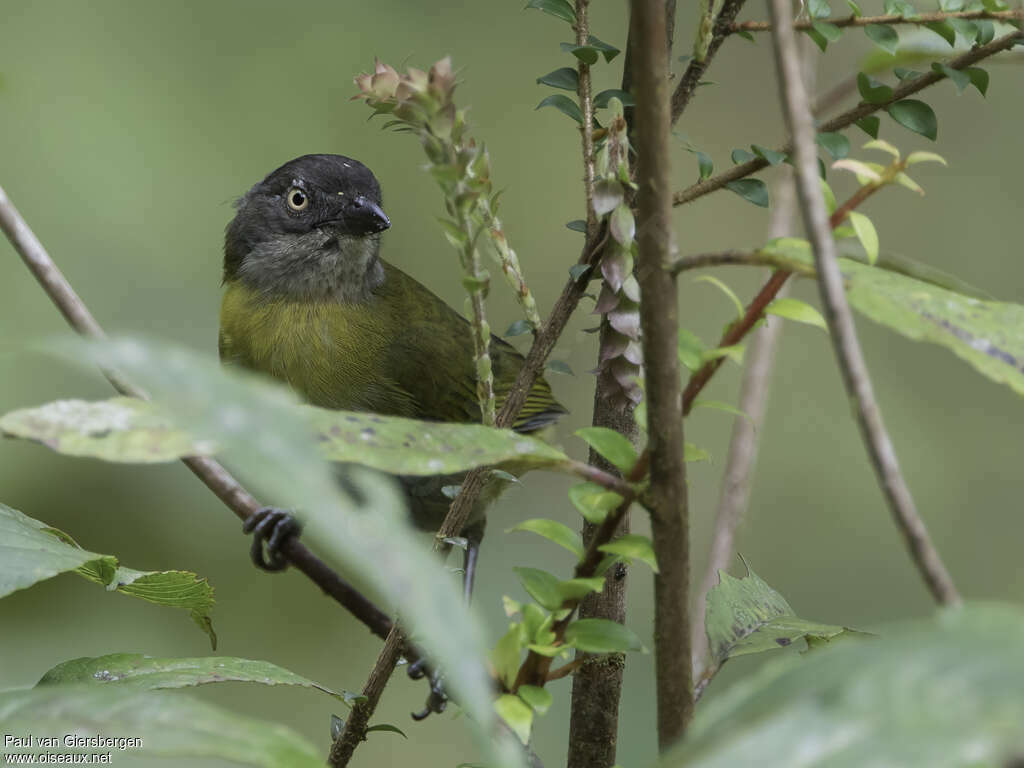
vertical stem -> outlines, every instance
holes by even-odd
[[[660,572],[655,577],[655,641],[658,739],[661,751],[681,738],[693,714],[693,688],[690,645],[689,586],[689,539],[680,382],[677,360],[678,312],[675,279],[667,269],[671,256],[671,208],[669,84],[664,8],[661,0],[632,0],[631,42],[634,55],[634,90],[637,104],[635,130],[638,159],[638,210],[637,235],[639,250],[637,274],[641,292],[640,312],[642,325],[650,455],[650,504],[653,541]]]
[[[800,80],[799,54],[793,29],[789,22],[789,0],[770,0],[772,31],[782,106],[793,141],[798,195],[805,224],[815,257],[821,300],[845,386],[851,399],[859,426],[880,485],[912,559],[936,601],[945,604],[959,603],[960,597],[945,566],[931,540],[900,470],[893,446],[882,420],[847,300],[828,217],[818,181],[814,126],[807,94]]]

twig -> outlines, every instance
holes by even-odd
[[[105,333],[88,308],[75,291],[4,191],[0,187],[0,227],[51,300],[76,332],[87,337],[104,339]],[[391,627],[391,620],[370,601],[344,580],[297,539],[292,538],[281,548],[286,559],[380,637],[386,637]],[[190,457],[181,461],[238,517],[243,521],[263,507],[218,461],[204,457]],[[145,398],[145,393],[119,376],[116,372],[103,371],[117,392],[127,396]]]
[[[572,674],[582,666],[587,659],[586,655],[579,655],[573,661],[569,662],[558,668],[549,672],[546,678],[546,682],[550,682],[567,676]]]
[[[725,0],[713,26],[712,36],[705,54],[699,61],[696,57],[690,61],[672,95],[671,102],[671,122],[674,126],[688,105],[706,71],[722,43],[729,36],[731,27],[746,0]]]
[[[693,688],[690,647],[688,510],[680,388],[677,358],[678,314],[675,278],[667,269],[672,249],[670,153],[670,116],[668,99],[667,52],[664,43],[664,16],[659,0],[634,0],[632,4],[631,40],[635,51],[636,137],[638,156],[638,255],[637,273],[641,294],[640,310],[642,331],[650,455],[650,482],[649,499],[653,543],[660,570],[655,576],[655,651],[658,744],[662,752],[682,737],[693,715]]]
[[[793,137],[797,188],[802,214],[815,257],[822,303],[847,391],[854,405],[859,425],[881,487],[913,560],[934,598],[942,604],[960,603],[960,597],[915,507],[909,490],[900,471],[891,441],[886,431],[857,338],[851,311],[847,302],[835,246],[818,180],[814,127],[808,97],[800,81],[799,58],[794,30],[788,25],[777,23],[787,15],[788,0],[771,0],[769,7],[775,24],[772,31],[781,98],[787,124]]]
[[[568,469],[579,477],[616,493],[626,498],[633,498],[635,494],[633,487],[624,479],[601,467],[574,460],[570,460],[566,465]]]
[[[675,275],[688,270],[719,266],[756,266],[761,267],[768,266],[814,277],[815,272],[813,268],[801,262],[776,253],[760,251],[724,251],[718,252],[698,254],[681,257],[671,263],[670,271]]]
[[[923,13],[910,17],[897,14],[887,14],[875,16],[851,16],[835,19],[826,18],[794,21],[791,25],[793,29],[802,31],[813,28],[815,22],[824,22],[839,28],[852,27],[862,27],[871,25],[912,24],[918,25],[941,22],[953,19],[1007,21],[1024,18],[1024,11],[1018,10],[994,11],[985,10]],[[732,22],[726,33],[771,31],[772,25],[767,21]]]
[[[354,705],[346,722],[341,735],[332,744],[328,760],[328,764],[334,768],[342,768],[347,765],[359,744],[366,739],[366,729],[384,689],[403,651],[404,639],[399,627],[395,625],[388,635],[362,693],[365,698]]]
[[[943,73],[930,71],[920,76],[905,80],[894,89],[892,98],[880,103],[861,103],[818,126],[818,132],[835,132],[850,126],[859,120],[947,78]],[[739,180],[768,167],[768,161],[758,157],[676,192],[673,196],[673,206],[683,205],[725,187],[729,182]],[[951,60],[947,64],[951,69],[961,70],[993,55],[1009,49],[1024,37],[1024,31],[1016,30],[981,46],[977,47]],[[792,151],[792,144],[788,143],[777,151],[788,154]]]
[[[586,240],[592,242],[596,240],[599,226],[598,219],[594,207],[594,196],[595,174],[593,124],[594,110],[592,96],[590,66],[580,58],[578,62],[578,85],[577,92],[583,119],[581,132],[582,138],[581,144],[584,173],[584,187],[586,218]],[[575,5],[576,24],[575,29],[577,46],[584,46],[589,38],[589,23],[588,18],[589,0],[576,0]]]

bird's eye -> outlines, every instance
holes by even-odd
[[[288,206],[295,211],[302,211],[309,205],[309,199],[306,193],[300,189],[296,188],[292,188],[288,192],[286,198]]]

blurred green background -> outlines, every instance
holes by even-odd
[[[308,1],[292,2],[34,0],[0,7],[0,181],[105,328],[158,334],[215,354],[222,233],[236,197],[276,166],[301,153],[338,151],[366,162],[378,174],[393,227],[383,240],[384,255],[460,308],[463,296],[456,260],[434,222],[441,206],[414,140],[382,131],[352,95],[351,76],[372,66],[373,57],[422,67],[449,53],[462,74],[459,102],[470,106],[475,135],[489,145],[505,223],[542,308],[551,307],[581,243],[563,224],[582,215],[578,138],[572,122],[553,110],[532,109],[547,92],[534,78],[572,61],[557,46],[571,34],[561,21],[523,8],[520,0],[456,3]],[[267,659],[336,688],[360,689],[380,644],[295,572],[271,577],[253,570],[236,520],[180,465],[141,468],[59,457],[36,445],[0,441],[0,500],[75,536],[82,545],[140,569],[188,568],[208,577],[217,590],[218,653]],[[904,552],[868,466],[825,335],[805,325],[785,330],[748,520],[737,545],[748,561],[806,617],[861,627],[932,610],[928,596]],[[966,597],[1022,600],[1021,400],[939,348],[915,344],[861,321],[864,346],[905,473],[941,552]],[[1024,301],[1024,268],[1020,260],[1022,73],[1018,66],[993,66],[988,101],[944,82],[926,94],[939,115],[939,149],[951,167],[925,166],[915,173],[929,196],[888,189],[867,204],[885,249],[922,259],[1009,301]],[[70,657],[128,651],[170,656],[208,654],[206,639],[183,614],[113,595],[66,575],[0,601],[0,688],[31,685],[47,668]],[[783,139],[768,41],[728,41],[678,129],[725,169],[731,148]],[[6,242],[0,244],[0,411],[65,397],[108,396],[106,382],[19,352],[20,340],[64,330],[63,322]],[[514,521],[542,513],[578,525],[565,501],[565,478],[537,474],[506,496],[492,515],[475,602],[495,640],[506,626],[499,596],[523,597],[510,566],[526,563],[566,574],[570,564],[563,551],[531,535],[503,533]],[[420,706],[427,689],[399,675],[387,690],[376,720],[399,724],[412,738],[377,733],[357,754],[357,764],[452,765],[477,758],[465,722],[448,715],[413,724],[407,712]],[[680,252],[755,246],[764,240],[769,213],[722,191],[675,213]],[[200,691],[204,698],[297,728],[326,751],[331,700],[310,692],[235,686]],[[713,462],[691,466],[695,576],[701,575],[732,417],[705,408],[687,421],[687,438],[712,452]],[[583,445],[571,432],[589,421],[596,339],[581,330],[594,322],[583,310],[555,352],[577,375],[549,377],[572,413],[559,428],[566,448],[583,457]],[[636,655],[628,661],[618,757],[624,766],[645,766],[655,754],[652,657]],[[718,290],[687,277],[680,282],[683,324],[711,344],[733,312]],[[564,763],[569,682],[553,683],[556,705],[536,730],[535,745],[550,767]],[[853,30],[821,60],[820,85],[835,83],[870,48],[866,37]],[[651,647],[651,573],[638,566],[631,575],[630,623]],[[624,48],[626,5],[593,3],[592,32]],[[496,286],[489,303],[493,328],[501,329],[518,316],[505,291]],[[707,396],[735,401],[739,369],[731,363],[713,382]],[[932,145],[883,117],[883,136],[906,150]],[[680,188],[696,180],[696,161],[680,141],[673,168]],[[694,11],[680,2],[677,54],[688,52]],[[750,270],[721,274],[744,297],[762,280]],[[758,661],[731,663],[708,692],[712,697]],[[616,87],[621,60],[595,68],[599,87]],[[852,182],[833,172],[837,197],[849,195]],[[815,301],[814,285],[804,282],[795,295]],[[753,2],[745,17],[758,19],[766,10]]]

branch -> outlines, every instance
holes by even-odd
[[[62,273],[4,191],[0,187],[0,227],[49,297],[73,329],[83,337],[104,338],[105,332]],[[295,537],[283,544],[282,551],[287,560],[368,627],[377,636],[386,637],[392,625],[389,617],[343,579]],[[263,507],[218,461],[203,457],[191,457],[181,460],[221,501],[243,521]],[[113,372],[103,371],[117,392],[128,396],[146,399],[145,393]]]
[[[671,124],[674,125],[679,119],[689,103],[712,60],[723,42],[731,33],[731,28],[737,15],[747,0],[725,0],[713,26],[712,36],[705,54],[699,61],[696,57],[690,61],[671,98]]]
[[[631,41],[635,52],[636,136],[638,159],[638,255],[637,274],[641,295],[640,303],[650,456],[650,503],[652,538],[660,570],[655,576],[655,649],[658,744],[662,752],[682,737],[693,715],[693,688],[690,645],[689,586],[689,529],[683,431],[677,356],[678,334],[677,292],[674,276],[666,269],[672,253],[670,151],[671,118],[669,108],[664,14],[659,0],[632,0]]]
[[[894,24],[923,24],[941,22],[953,19],[1007,21],[1024,18],[1024,9],[991,12],[986,10],[924,13],[911,17],[895,14],[889,14],[874,16],[852,16],[836,19],[826,18],[794,21],[791,28],[801,31],[812,29],[815,22],[823,22],[839,28]],[[771,22],[765,21],[732,22],[726,34],[741,32],[757,32],[770,31],[772,27]]]
[[[692,255],[678,258],[669,267],[670,272],[675,275],[688,270],[727,265],[768,267],[773,267],[812,277],[816,274],[813,268],[804,263],[773,252],[753,251],[725,251]]]
[[[794,31],[788,25],[776,23],[772,31],[781,98],[787,124],[794,139],[796,179],[801,211],[816,260],[820,295],[846,388],[854,406],[858,422],[881,487],[913,560],[935,599],[942,604],[959,604],[960,597],[915,507],[909,490],[901,474],[891,441],[886,431],[857,338],[851,311],[847,302],[834,241],[819,184],[815,144],[815,131],[808,98],[800,79],[799,58]],[[772,20],[784,19],[788,12],[788,0],[770,0]]]
[[[946,78],[944,74],[932,71],[915,78],[906,80],[894,89],[892,98],[880,103],[861,103],[817,127],[818,132],[835,132],[850,126],[859,120]],[[673,206],[684,205],[720,189],[730,182],[738,180],[760,171],[769,165],[768,161],[758,157],[734,167],[722,173],[687,187],[673,195]],[[1009,49],[1024,38],[1024,31],[1017,30],[992,41],[985,45],[977,47],[949,61],[947,66],[957,70],[963,69],[993,55]],[[788,143],[777,151],[787,154],[792,152],[792,143]]]

